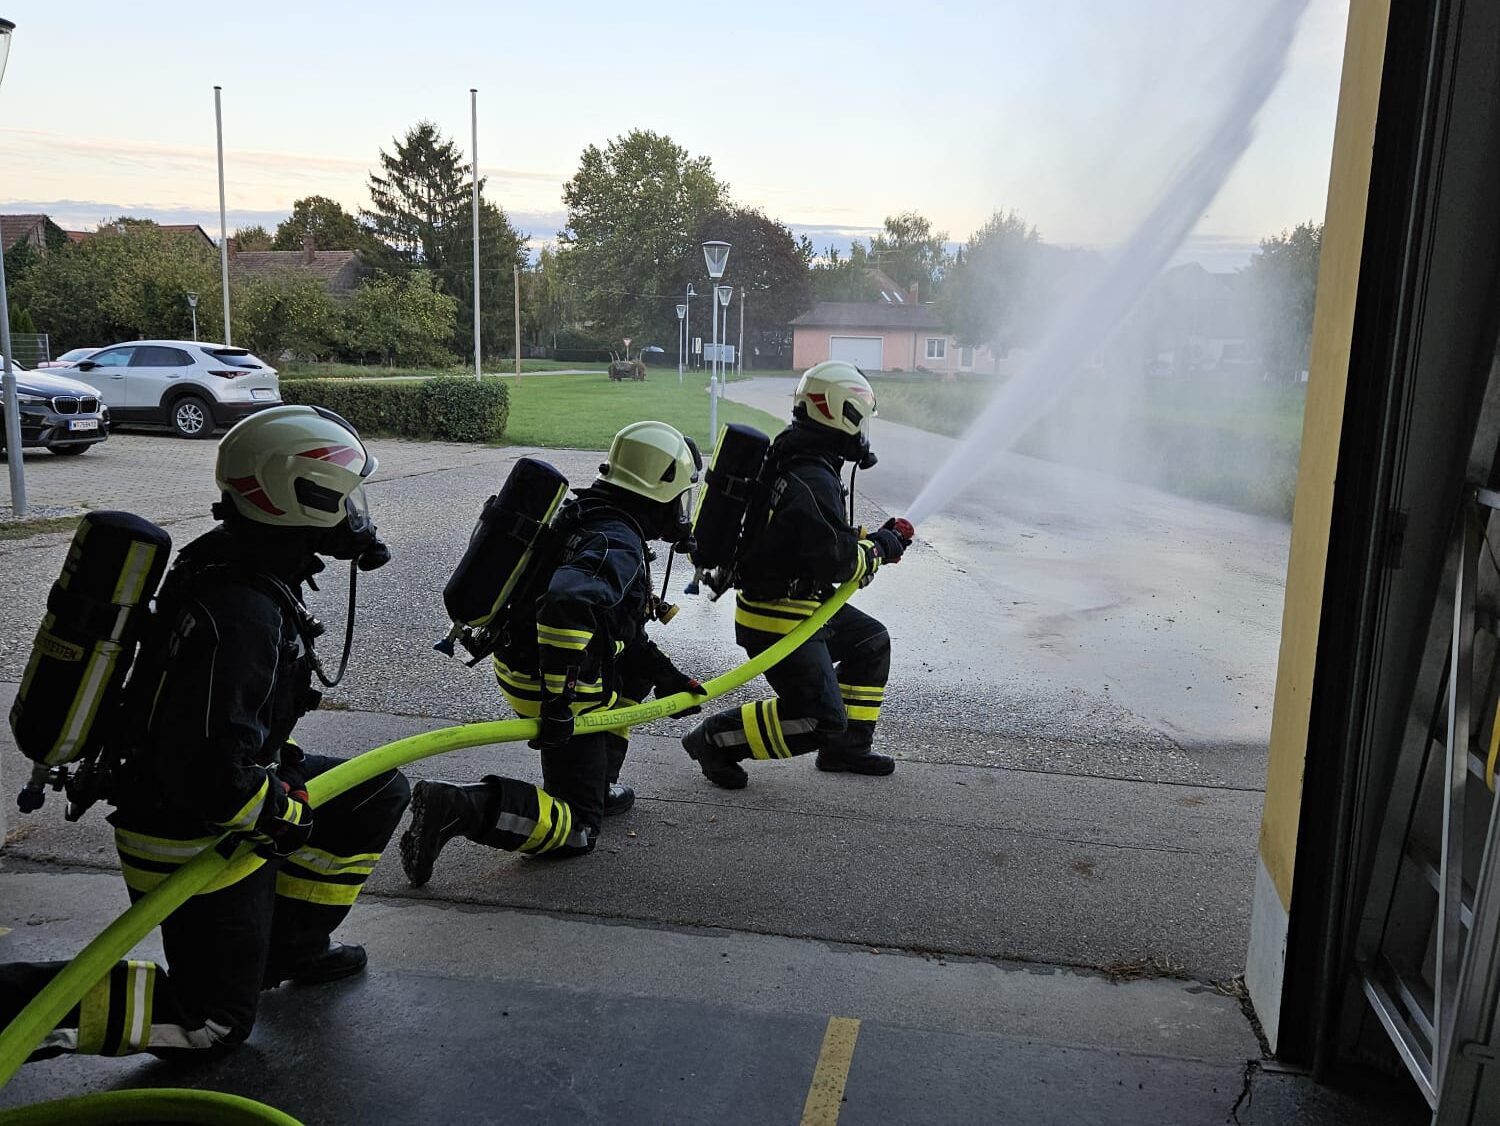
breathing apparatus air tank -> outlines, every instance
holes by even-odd
[[[118,706],[140,637],[172,550],[171,536],[153,523],[129,513],[104,511],[85,514],[75,533],[61,573],[48,592],[47,605],[9,719],[18,746],[37,766],[17,802],[24,813],[41,807],[47,784],[58,790],[70,782],[67,765],[79,760],[91,764],[110,737],[119,735]]]
[[[538,459],[523,457],[516,463],[499,493],[487,499],[463,556],[444,589],[444,605],[454,625],[447,636],[433,647],[454,656],[455,642],[460,640],[476,661],[492,651],[505,618],[507,606],[534,561],[544,535],[567,494],[569,482],[554,466]]]
[[[734,568],[738,557],[746,514],[755,496],[770,440],[765,434],[750,426],[730,423],[721,428],[698,498],[692,526],[695,547],[690,556],[695,568],[694,578],[687,593],[695,593],[700,580],[708,584],[717,598],[732,584]]]

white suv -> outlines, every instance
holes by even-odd
[[[210,438],[216,426],[228,426],[257,411],[280,403],[277,372],[246,350],[212,343],[165,340],[143,340],[102,348],[67,371],[69,376],[96,388],[115,423],[141,422],[166,423],[181,437]]]

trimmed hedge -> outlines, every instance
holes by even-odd
[[[416,380],[305,379],[281,383],[283,402],[324,406],[345,418],[363,434],[379,434],[427,440],[481,443],[503,437],[508,419],[508,388],[499,380],[476,381],[456,376]]]

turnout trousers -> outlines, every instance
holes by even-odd
[[[858,756],[870,751],[890,669],[890,636],[878,620],[845,604],[817,634],[764,674],[776,696],[712,714],[702,725],[703,734],[711,745],[736,752],[743,758],[785,759],[815,751],[834,756]],[[750,604],[758,614],[737,613],[736,639],[752,658],[775,643],[797,623],[792,617],[778,633],[745,624],[747,617],[766,625],[767,604]]]
[[[120,961],[90,989],[31,1056],[37,1060],[65,1052],[110,1055],[230,1047],[249,1036],[263,983],[276,983],[283,972],[324,952],[331,933],[346,916],[404,812],[410,795],[405,776],[390,770],[317,808],[309,841],[289,856],[269,859],[247,872],[236,865],[161,923],[166,966],[138,960]],[[167,813],[123,808],[111,815],[122,869],[133,902],[218,838],[201,823]],[[0,1028],[9,1023],[67,962],[0,965]],[[305,776],[310,779],[338,764],[338,758],[310,755],[304,759]]]
[[[541,750],[542,785],[490,774],[481,781],[487,790],[472,821],[466,821],[462,834],[469,840],[504,850],[560,859],[589,853],[594,847],[601,827],[607,788],[618,779],[628,750],[628,730],[609,732],[580,732],[560,747]],[[653,689],[649,681],[629,667],[615,671],[613,690],[602,690],[600,701],[574,705],[579,714],[605,707],[628,707],[640,702]],[[539,715],[542,685],[533,677],[524,676],[497,662],[497,675],[502,691],[516,712],[526,719]]]

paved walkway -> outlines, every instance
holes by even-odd
[[[383,861],[346,931],[375,955],[370,978],[343,988],[276,992],[249,1047],[212,1069],[186,1074],[135,1061],[59,1061],[28,1069],[0,1095],[0,1107],[114,1084],[187,1083],[258,1094],[312,1122],[799,1122],[815,1077],[848,1071],[840,1122],[1223,1123],[1254,1072],[1239,1122],[1403,1122],[1399,1099],[1352,1120],[1305,1081],[1256,1071],[1258,1047],[1229,981],[1243,964],[1264,747],[1184,737],[1203,718],[1172,697],[1153,712],[1112,700],[1148,682],[1152,669],[1186,670],[1210,607],[1247,626],[1239,643],[1201,650],[1262,689],[1259,649],[1273,611],[1245,593],[1271,587],[1242,518],[1136,491],[1105,508],[1107,535],[1080,510],[1048,511],[1047,480],[1020,464],[998,497],[988,492],[932,525],[901,567],[885,569],[858,602],[888,622],[898,651],[880,745],[901,760],[892,779],[818,775],[807,761],[755,766],[750,788],[733,794],[707,786],[675,743],[685,721],[661,721],[638,735],[627,770],[641,797],[633,811],[609,823],[596,854],[571,864],[535,864],[456,841],[426,890],[407,889],[393,858]],[[346,756],[412,732],[499,713],[493,680],[429,649],[445,629],[439,594],[483,498],[497,489],[521,450],[376,441],[382,467],[370,494],[396,561],[361,581],[360,640],[347,683],[305,725],[308,746]],[[56,800],[13,826],[0,869],[0,959],[72,954],[123,904],[102,809],[68,825]],[[179,544],[207,527],[213,444],[124,434],[80,459],[38,461],[32,495],[64,503],[130,507],[166,524]],[[67,534],[0,543],[0,707],[8,707]],[[681,597],[682,613],[656,636],[686,669],[710,674],[737,664],[728,603]],[[1153,554],[1121,593],[1120,618],[1100,639],[1079,589],[1107,570],[1099,538]],[[882,467],[861,479],[860,520],[876,524],[906,501],[916,455],[881,431]],[[495,771],[536,778],[535,754],[517,746],[463,752],[410,771],[468,780]],[[345,576],[331,570],[314,604],[338,636]],[[591,479],[598,453],[553,450],[544,454],[579,484]],[[0,737],[0,802],[17,787],[24,760]],[[1175,588],[1156,618],[1139,609],[1163,584]],[[1046,545],[1051,571],[1024,551],[1031,533]],[[1092,645],[1124,667],[1088,667]]]

